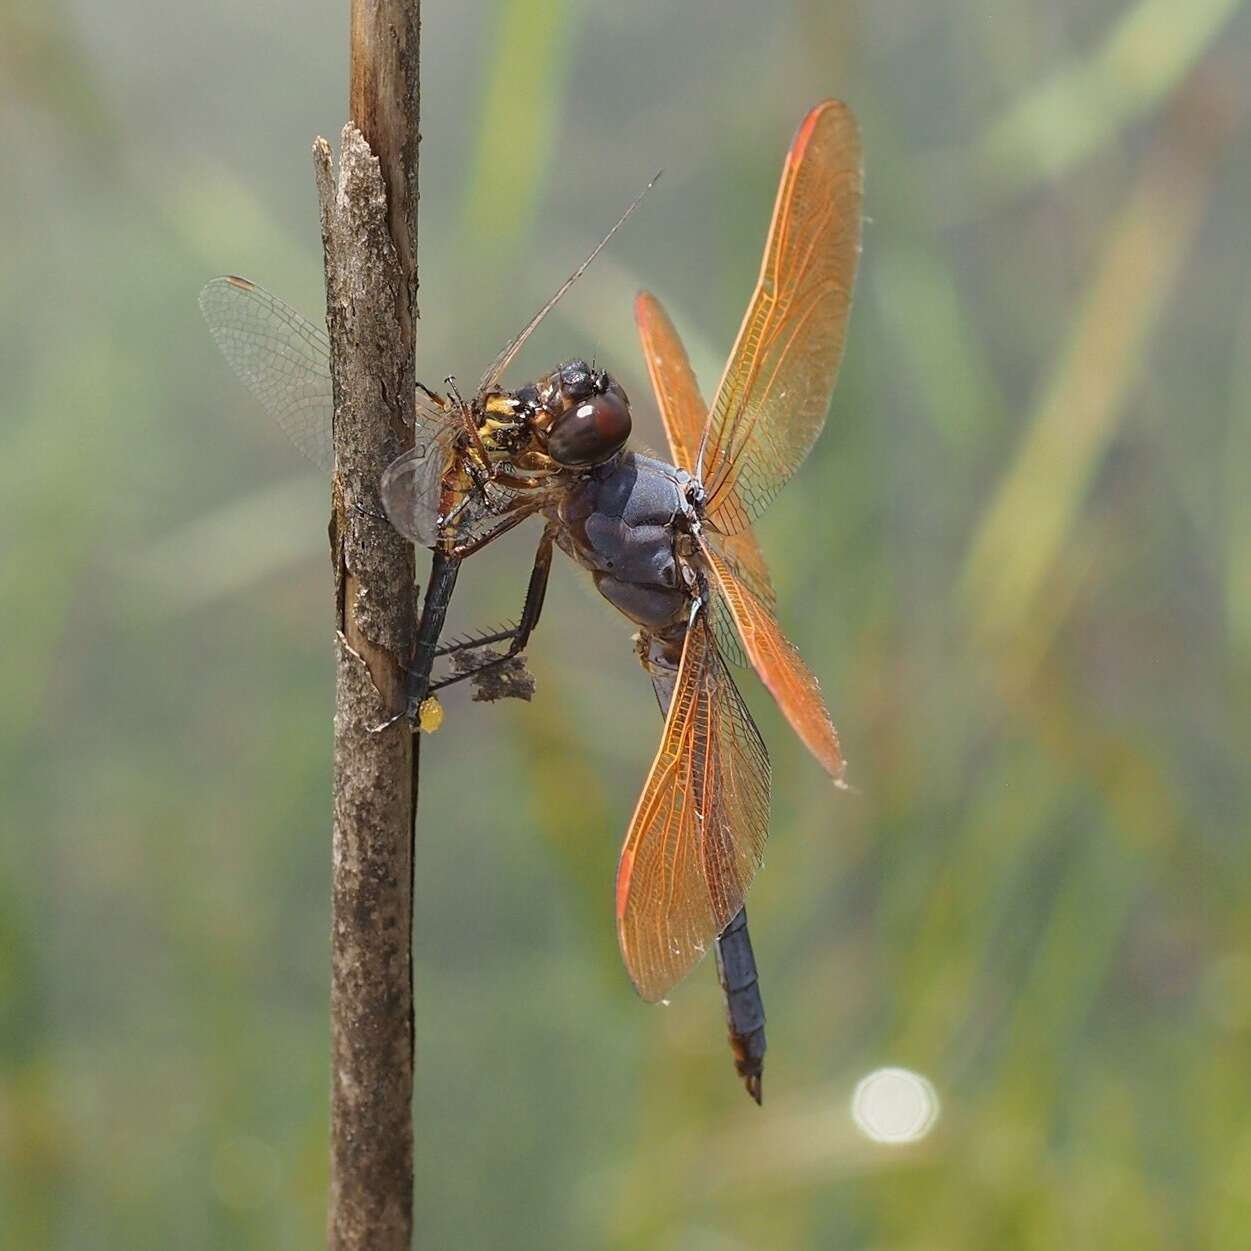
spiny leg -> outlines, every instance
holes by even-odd
[[[499,513],[506,519],[484,533],[455,545],[450,550],[450,554],[454,557],[462,560],[509,531],[526,519],[537,510],[538,505],[535,501],[522,498],[514,501]]]
[[[469,647],[478,647],[488,643],[509,640],[509,645],[505,652],[469,669],[433,684],[427,689],[433,693],[509,661],[523,650],[540,618],[552,562],[554,538],[554,529],[550,524],[544,531],[537,550],[520,618],[514,628],[446,648],[442,654],[451,654]]]
[[[435,656],[445,654],[437,648],[461,561],[513,528],[535,511],[534,501],[518,500],[502,511],[503,520],[485,533],[457,545],[436,547],[414,646],[413,661],[408,672],[408,697],[406,709],[373,728],[375,733],[387,729],[406,714],[411,722],[417,722],[422,704],[433,689],[429,680]]]
[[[512,640],[515,636],[519,627],[517,623],[511,623],[496,631],[475,635],[466,636],[439,648],[435,653],[437,659],[457,654],[463,651]]]
[[[482,535],[450,548],[438,547],[435,551],[409,673],[407,714],[411,720],[416,720],[422,703],[433,690],[429,679],[450,600],[460,565],[465,558],[525,520],[535,510],[531,503],[524,501],[515,503],[503,521]],[[397,714],[377,729],[383,729],[394,723],[401,714]]]

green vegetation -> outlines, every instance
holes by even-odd
[[[1226,1250],[1251,1244],[1251,906],[1251,296],[1246,9],[1227,0],[1049,5],[641,6],[503,0],[484,15],[426,4],[420,376],[473,378],[660,165],[666,178],[525,354],[516,378],[580,352],[610,365],[633,396],[644,441],[662,444],[629,317],[633,290],[651,286],[669,305],[710,392],[754,278],[784,144],[805,108],[828,93],[851,101],[865,129],[869,226],[847,360],[825,437],[761,527],[788,629],[823,680],[846,746],[854,794],[835,794],[746,677],[776,767],[772,850],[751,902],[772,1044],[762,1111],[749,1104],[731,1070],[712,967],[701,968],[664,1009],[637,1002],[616,956],[610,896],[617,849],[661,727],[622,622],[562,563],[531,653],[535,702],[483,708],[458,695],[425,757],[417,904],[418,1246],[636,1251]],[[326,1166],[329,744],[332,676],[324,491],[225,368],[199,318],[195,293],[213,273],[241,271],[316,315],[321,261],[308,144],[344,119],[344,18],[339,6],[70,5],[62,0],[1,15],[0,494],[6,513],[0,573],[0,1245],[12,1248],[301,1251],[321,1244]],[[857,1080],[885,1064],[917,1069],[938,1089],[943,1115],[924,1142],[901,1148],[861,1138],[847,1110]],[[468,565],[458,591],[460,621],[487,624],[516,612],[528,570],[527,531]]]

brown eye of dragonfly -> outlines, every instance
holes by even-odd
[[[591,396],[567,409],[554,423],[548,434],[548,453],[560,464],[573,467],[594,465],[609,458],[625,444],[631,432],[631,419],[628,403],[618,387]]]

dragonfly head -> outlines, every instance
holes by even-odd
[[[607,372],[593,369],[581,360],[572,360],[563,364],[535,386],[541,411],[535,430],[545,439],[547,452],[560,466],[587,467],[602,463],[617,453],[629,438],[632,424],[628,399],[623,389]]]

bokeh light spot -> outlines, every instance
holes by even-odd
[[[910,1070],[897,1067],[887,1067],[873,1071],[858,1082],[852,1095],[851,1114],[858,1129],[873,1141],[885,1143],[904,1143],[918,1141],[928,1134],[938,1119],[939,1101],[934,1086],[927,1078]]]

